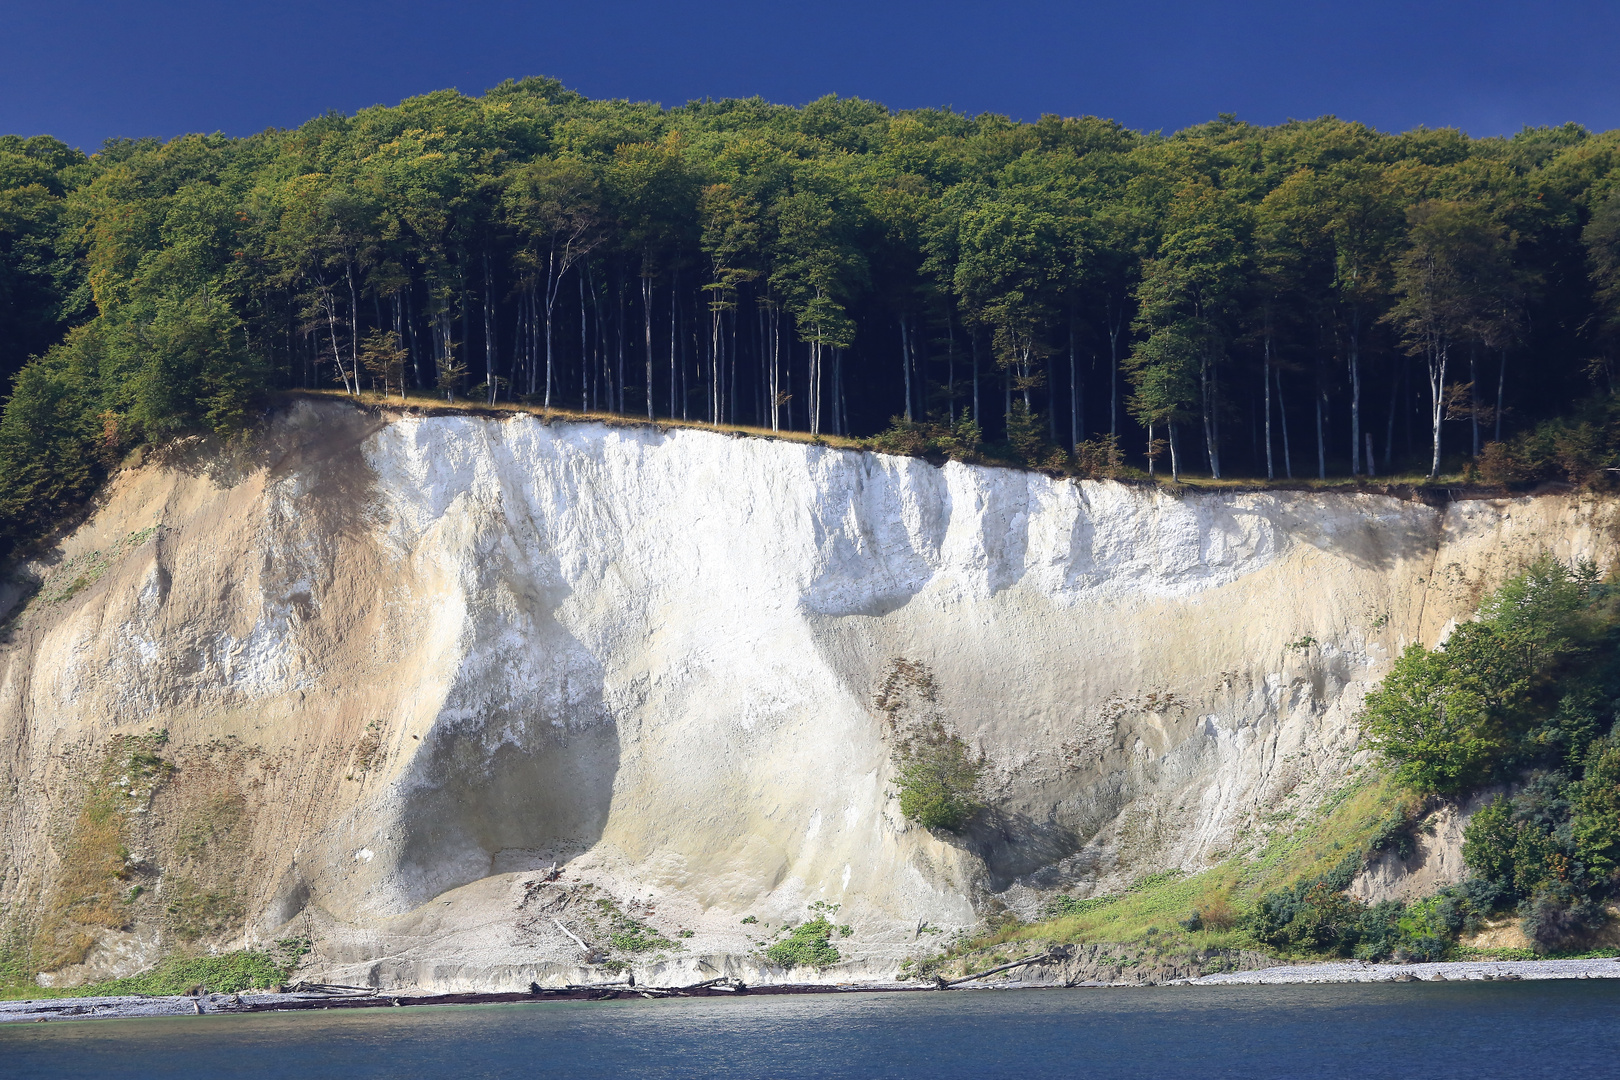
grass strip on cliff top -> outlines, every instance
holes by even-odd
[[[596,422],[619,427],[655,426],[661,430],[690,429],[761,438],[822,445],[835,448],[896,454],[900,451],[878,448],[879,436],[856,437],[783,428],[776,430],[760,426],[666,417],[651,420],[639,415],[551,407],[510,401],[487,402],[462,398],[450,403],[440,394],[425,390],[409,390],[403,400],[397,392],[386,396],[368,390],[357,396],[335,387],[281,391],[288,398],[307,397],[341,400],[365,405],[409,409],[430,415],[448,413],[527,415],[565,422]],[[1463,470],[1447,473],[1432,481],[1423,473],[1368,477],[1287,478],[1233,477],[1218,479],[1186,471],[1176,483],[1165,471],[1151,478],[1140,468],[1125,467],[1120,476],[1172,490],[1359,490],[1365,488],[1462,488],[1478,482]],[[1011,454],[1005,444],[986,444],[973,459],[983,465],[1024,470],[1032,467]]]

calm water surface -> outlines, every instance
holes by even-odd
[[[535,1004],[153,1019],[0,1026],[0,1077],[269,1077],[274,1078],[565,1077],[646,1080],[668,1077],[793,1078],[925,1077],[931,1080],[1058,1077],[1431,1078],[1620,1077],[1620,984],[1588,981],[1508,984],[1425,984],[1016,991],[957,994],[893,994]]]

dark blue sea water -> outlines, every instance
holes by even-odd
[[[785,1078],[1043,1078],[1047,1077],[1336,1078],[1620,1077],[1620,983],[1408,984],[882,994],[551,1003],[12,1025],[0,1027],[0,1077],[217,1077],[332,1078],[549,1077],[655,1080],[666,1077]]]

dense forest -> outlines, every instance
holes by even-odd
[[[1332,118],[1260,128],[1228,116],[1171,135],[1136,133],[1106,119],[1047,116],[1032,124],[829,97],[796,109],[755,100],[697,101],[679,108],[586,98],[534,77],[471,97],[448,91],[240,139],[211,136],[111,141],[88,157],[48,137],[0,137],[0,382],[9,396],[0,425],[0,545],[38,535],[135,444],[188,430],[240,431],[274,390],[324,387],[446,397],[885,438],[883,445],[1082,471],[1128,467],[1216,478],[1476,474],[1493,481],[1602,480],[1616,460],[1614,380],[1620,345],[1620,132],[1593,134],[1573,124],[1478,140],[1451,129],[1388,134]]]

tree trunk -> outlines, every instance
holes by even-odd
[[[1448,347],[1442,342],[1431,348],[1429,356],[1429,381],[1431,392],[1431,413],[1432,447],[1431,466],[1428,479],[1432,482],[1438,480],[1441,458],[1441,430],[1444,406],[1444,393]]]
[[[835,347],[832,351],[833,357],[833,434],[842,436],[846,434],[846,418],[844,414],[842,371],[842,350]]]
[[[1351,422],[1352,476],[1361,475],[1360,455],[1361,439],[1360,409],[1361,383],[1359,367],[1359,322],[1360,314],[1359,305],[1353,305],[1352,309],[1349,369],[1351,388]]]
[[[1082,421],[1081,416],[1082,408],[1081,389],[1078,375],[1075,324],[1071,315],[1069,337],[1071,432],[1071,450],[1076,450],[1083,439]]]
[[[408,279],[404,289],[403,308],[405,326],[408,333],[410,355],[416,384],[419,388],[424,385],[421,368],[422,359],[416,334],[411,282]]]
[[[839,389],[837,402],[840,418],[839,434],[846,436],[850,434],[849,424],[847,412],[847,404],[842,377],[842,350],[838,350],[836,354],[837,358],[838,382]]]
[[[812,340],[810,347],[809,396],[809,431],[814,436],[819,436],[821,415],[821,361],[822,345],[820,339],[820,327],[816,326],[816,338]]]
[[[904,416],[907,421],[913,421],[913,391],[912,386],[910,350],[907,316],[902,312],[899,322],[901,341],[901,354],[904,384],[905,399]]]
[[[1004,409],[1003,418],[1010,436],[1010,424],[1012,401],[1012,367],[1005,367],[1003,372]]]
[[[773,304],[768,313],[770,341],[770,421],[773,432],[781,430],[782,385],[780,309]]]
[[[342,362],[340,349],[336,333],[336,325],[335,304],[328,289],[322,284],[321,289],[322,302],[327,316],[330,343],[334,358],[334,363],[344,384],[345,392],[357,396],[359,391],[357,378],[351,390],[349,373]]]
[[[786,396],[787,417],[786,430],[793,430],[794,426],[793,416],[792,365],[793,326],[790,314],[785,336],[786,346],[786,355],[782,370]]]
[[[1117,436],[1118,396],[1118,375],[1119,367],[1117,351],[1119,335],[1123,327],[1123,308],[1116,320],[1113,313],[1110,299],[1107,310],[1110,348],[1110,407],[1109,430],[1110,436]]]
[[[350,295],[351,333],[351,370],[354,374],[355,387],[357,397],[359,390],[358,333],[358,304],[357,293],[352,262],[346,264],[346,270]]]
[[[581,412],[590,412],[591,392],[593,381],[589,362],[588,327],[585,303],[585,284],[586,268],[582,263],[576,272],[581,348]]]
[[[1271,351],[1272,341],[1268,308],[1264,329],[1263,364],[1264,405],[1265,411],[1264,438],[1267,480],[1275,479],[1273,456],[1271,388]]]
[[[1026,407],[1026,415],[1033,416],[1034,412],[1030,389],[1030,385],[1032,381],[1033,337],[1029,336],[1023,340],[1019,353],[1019,370],[1022,400]]]
[[[1494,419],[1494,441],[1500,442],[1502,437],[1502,419],[1504,403],[1505,377],[1505,371],[1507,355],[1507,350],[1505,346],[1501,351],[1499,370],[1499,376],[1496,400],[1496,409]]]
[[[508,396],[510,400],[517,400],[520,384],[520,368],[524,352],[525,330],[525,318],[524,311],[526,306],[524,292],[520,289],[518,293],[518,307],[514,321],[514,348],[512,354],[513,358],[509,367]]]
[[[983,425],[980,395],[980,379],[978,337],[976,328],[971,334],[970,340],[972,356],[972,374],[973,386],[972,390],[973,418],[982,430]]]
[[[625,285],[621,269],[616,291],[615,329],[616,333],[618,388],[617,412],[622,416],[626,413],[625,331],[625,304],[624,299]]]
[[[553,322],[554,307],[557,291],[557,284],[555,270],[555,253],[548,255],[545,301],[544,331],[545,341],[545,376],[544,407],[549,410],[552,405],[552,397],[554,381]]]
[[[498,396],[496,332],[494,302],[490,261],[486,250],[483,257],[484,281],[484,322],[487,402],[493,406]]]
[[[645,346],[645,371],[646,385],[645,390],[647,414],[649,420],[654,419],[654,387],[651,304],[652,300],[652,284],[650,276],[643,275],[642,280],[642,293],[644,316]]]
[[[671,322],[672,340],[672,367],[677,362],[674,354],[675,338],[679,336],[679,395],[680,415],[683,420],[690,420],[690,397],[689,388],[690,366],[686,353],[687,336],[679,334],[677,317],[678,273],[672,285],[672,318]],[[691,337],[696,337],[695,319]]]
[[[1206,443],[1206,450],[1212,477],[1217,480],[1221,478],[1218,438],[1215,415],[1215,394],[1214,365],[1212,359],[1206,354],[1201,365],[1202,401],[1202,418]]]
[[[1281,373],[1280,367],[1275,372],[1278,406],[1278,412],[1282,439],[1285,474],[1288,479],[1292,479],[1291,458],[1287,421],[1286,407],[1282,392]]]

